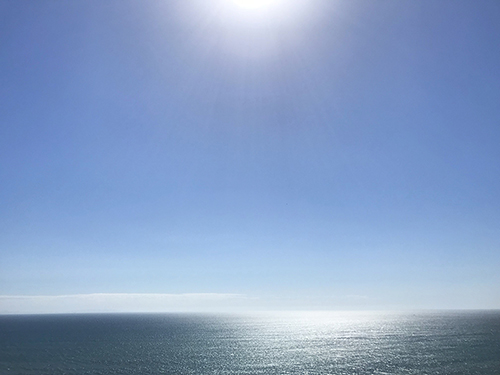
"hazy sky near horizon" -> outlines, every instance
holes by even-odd
[[[80,311],[82,297],[95,296],[122,311],[128,295],[145,302],[136,310],[180,310],[188,297],[190,310],[273,309],[349,309],[500,308],[500,2],[496,0],[460,1],[283,0],[268,8],[246,9],[229,0],[0,1],[0,312],[48,311],[44,298],[60,298],[55,311]],[[160,295],[161,306],[150,301]]]

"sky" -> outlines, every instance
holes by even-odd
[[[500,4],[497,0],[385,1],[351,0],[284,0],[254,5],[234,0],[92,0],[56,1],[0,0],[0,313],[178,311],[500,309]]]

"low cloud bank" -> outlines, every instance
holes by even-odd
[[[59,295],[51,296],[44,295],[34,296],[0,296],[0,314],[35,314],[58,313],[92,313],[115,312],[201,312],[237,310],[243,307],[249,299],[245,295],[237,294],[209,293],[173,294],[139,294],[117,293],[97,293],[93,294]]]

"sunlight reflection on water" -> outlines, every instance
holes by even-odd
[[[230,315],[182,315],[98,315],[0,316],[0,373],[33,374],[221,374],[448,374],[466,374],[497,375],[500,367],[500,313],[445,313],[409,314],[357,312],[343,312],[285,313],[281,312],[240,316]]]

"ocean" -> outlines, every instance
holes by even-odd
[[[100,314],[64,315],[0,315],[0,374],[67,375],[149,374],[194,375],[270,374],[333,375],[423,374],[436,375],[500,375],[500,311],[495,311],[470,312],[381,313],[369,312],[348,312],[266,313],[247,315],[203,314]]]

